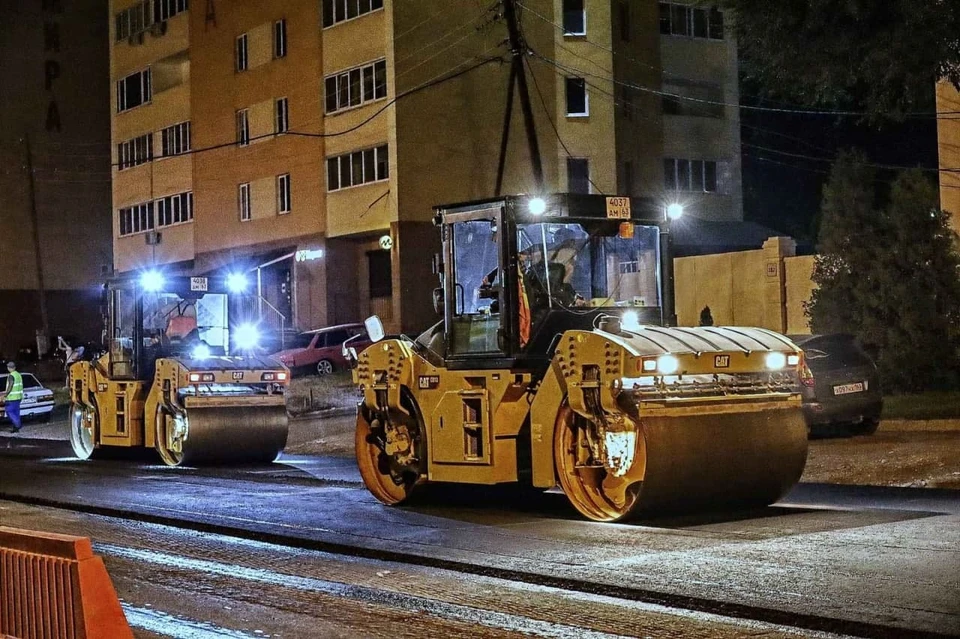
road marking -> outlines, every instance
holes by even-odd
[[[288,575],[272,571],[179,556],[147,550],[130,548],[111,544],[96,543],[95,547],[98,553],[138,561],[191,571],[306,591],[316,592],[430,615],[444,619],[482,625],[492,628],[551,638],[574,637],[588,639],[603,639],[623,636],[593,631],[575,626],[554,623],[507,613],[461,605],[398,592],[307,577]],[[187,639],[204,639],[221,635],[190,635]],[[229,634],[224,637],[248,638],[243,634]]]
[[[271,635],[251,634],[219,627],[212,624],[174,616],[160,611],[137,607],[123,602],[122,607],[131,626],[176,639],[261,639]]]

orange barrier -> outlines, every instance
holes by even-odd
[[[10,636],[20,639],[121,639],[133,637],[111,581],[101,558],[94,555],[89,538],[23,530],[0,526],[0,636]]]

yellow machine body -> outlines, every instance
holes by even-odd
[[[99,447],[140,447],[155,448],[167,464],[239,461],[272,461],[285,446],[287,431],[284,391],[289,379],[289,371],[271,360],[221,357],[206,358],[201,362],[171,358],[157,359],[154,380],[111,379],[108,375],[108,356],[104,355],[99,361],[77,363],[70,367],[70,388],[73,407],[72,428],[83,441],[73,443],[79,457],[88,457]]]
[[[645,511],[669,511],[741,504],[771,504],[798,481],[806,461],[807,435],[795,382],[800,351],[783,337],[760,329],[707,328],[687,329],[651,327],[635,333],[612,334],[597,330],[564,332],[547,374],[535,385],[530,374],[500,370],[451,370],[433,365],[402,340],[384,340],[361,353],[354,377],[364,394],[360,415],[410,414],[412,401],[424,432],[423,453],[410,450],[414,438],[400,428],[388,441],[394,454],[425,454],[425,470],[416,481],[488,484],[528,481],[537,488],[553,488],[559,482],[580,512],[597,520],[610,520]],[[644,374],[643,361],[672,354],[680,364],[675,375]],[[367,481],[368,487],[384,501],[393,502],[398,493],[382,481]],[[775,352],[796,363],[770,372],[766,357]],[[570,476],[590,475],[586,481],[569,481]]]
[[[445,319],[413,341],[406,337],[377,340],[356,358],[354,378],[364,396],[358,410],[356,445],[358,465],[367,488],[385,504],[402,503],[424,482],[484,484],[519,483],[545,490],[559,485],[579,513],[597,521],[616,521],[639,513],[694,510],[773,503],[800,479],[807,455],[807,429],[802,415],[798,371],[802,366],[802,351],[786,337],[765,329],[736,327],[673,328],[668,223],[659,204],[639,198],[560,195],[543,199],[519,196],[439,208],[435,221],[442,234],[444,252],[434,260],[442,284],[434,298]],[[383,335],[373,317],[373,333]]]

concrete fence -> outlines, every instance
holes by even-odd
[[[761,249],[675,259],[676,309],[679,326],[698,326],[701,310],[709,305],[715,325],[759,326],[787,334],[803,334],[811,332],[802,306],[810,299],[814,286],[811,279],[815,256],[796,256],[796,243],[791,238],[773,237],[766,241]]]

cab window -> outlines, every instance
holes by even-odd
[[[450,347],[454,354],[482,354],[499,352],[498,336],[500,325],[500,296],[501,280],[499,272],[499,253],[496,220],[489,219],[459,222],[452,226],[453,254],[453,291],[453,317],[451,329],[452,337]]]

